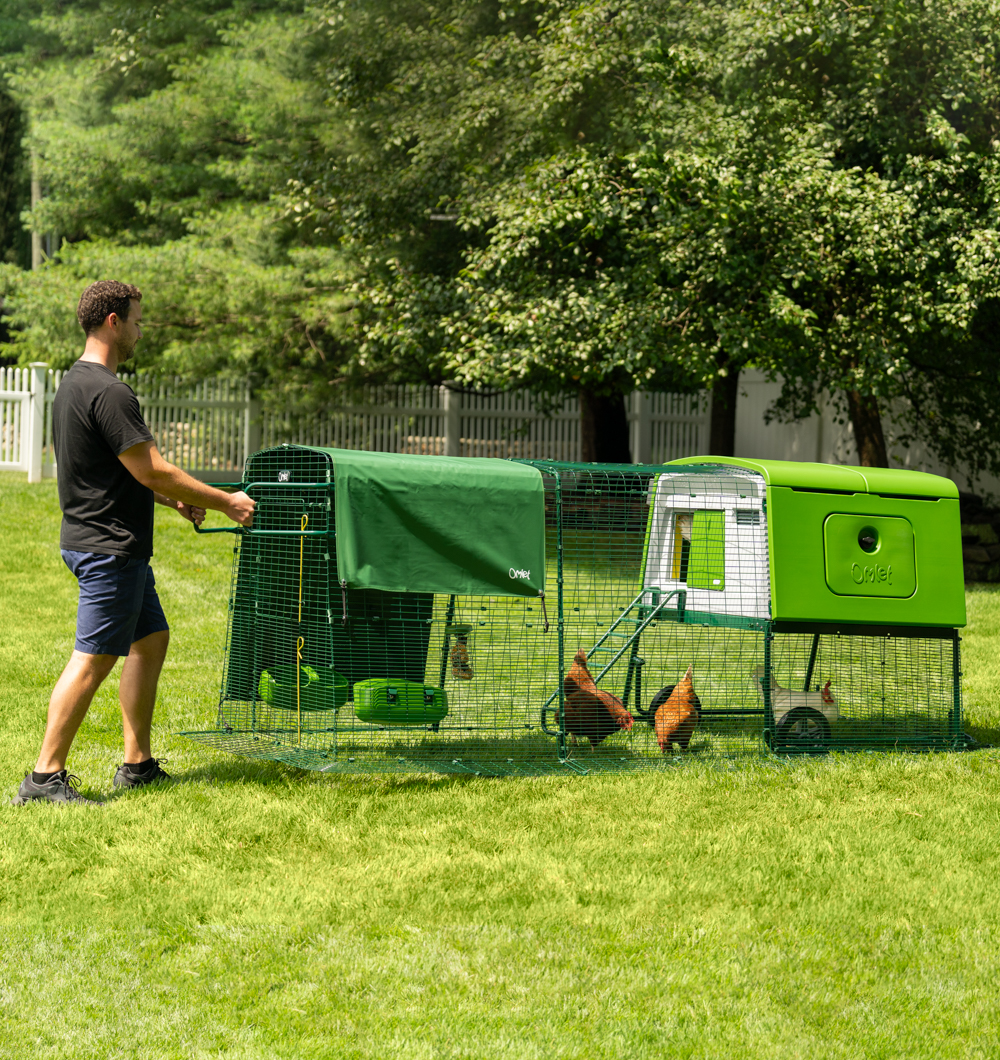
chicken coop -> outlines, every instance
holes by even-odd
[[[958,629],[965,624],[958,495],[951,481],[918,472],[711,457],[656,466],[579,464],[415,456],[284,445],[257,453],[247,461],[242,488],[258,502],[253,528],[214,529],[235,534],[228,628],[217,718],[212,730],[184,734],[230,752],[329,772],[430,771],[491,776],[661,768],[693,756],[792,755],[855,749],[957,749],[964,746]]]

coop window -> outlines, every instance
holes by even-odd
[[[716,510],[700,510],[688,512],[677,512],[675,517],[672,577],[692,587],[718,591],[725,589],[725,545],[724,512]]]

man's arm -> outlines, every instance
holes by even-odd
[[[120,453],[119,458],[128,471],[141,483],[162,496],[170,506],[170,500],[179,501],[188,506],[218,510],[237,523],[247,526],[252,525],[255,502],[242,491],[230,494],[204,484],[165,460],[159,453],[154,442],[142,442]]]

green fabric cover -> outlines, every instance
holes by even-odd
[[[336,517],[336,546],[339,577],[351,588],[472,595],[536,597],[545,584],[545,526],[543,480],[538,468],[499,459],[438,457],[328,449],[334,465]]]

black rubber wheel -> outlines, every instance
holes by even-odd
[[[811,707],[799,706],[790,710],[779,719],[776,726],[776,749],[780,752],[802,754],[823,754],[828,750],[831,736],[831,729],[829,721],[823,713]]]

